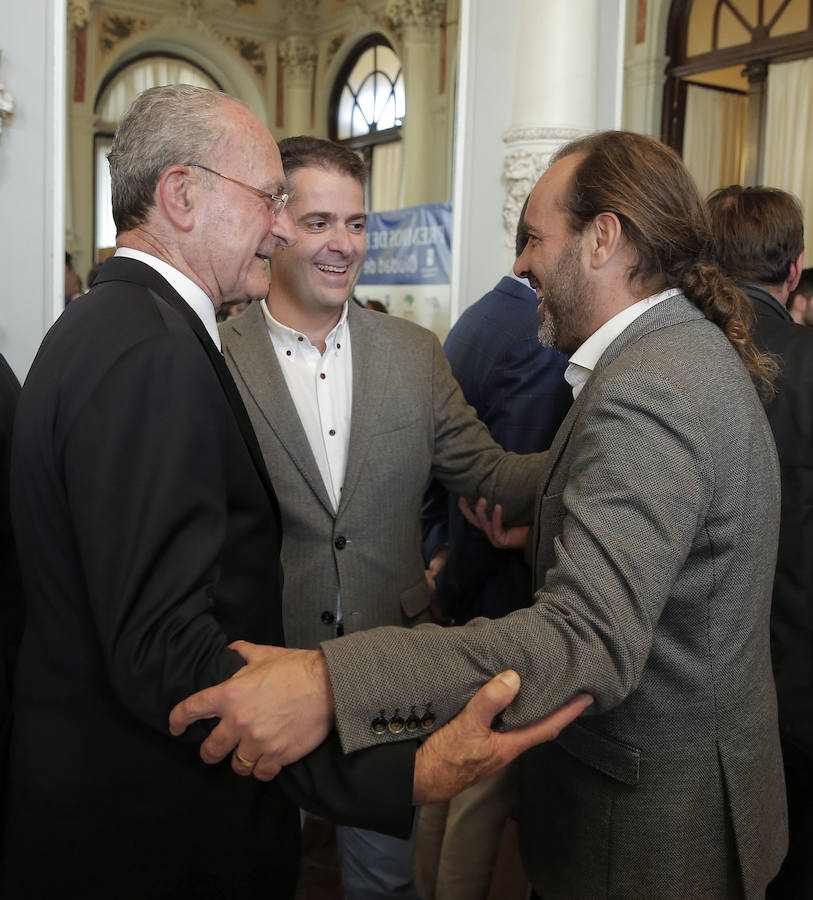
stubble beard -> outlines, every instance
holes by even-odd
[[[544,302],[543,315],[537,332],[540,345],[570,355],[577,349],[586,337],[579,337],[585,330],[585,323],[594,302],[591,287],[581,269],[579,258],[580,242],[578,236],[574,236],[570,243],[564,248],[545,287],[545,295],[539,299]]]

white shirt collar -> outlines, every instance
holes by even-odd
[[[187,276],[166,262],[157,257],[139,250],[127,247],[118,247],[114,256],[135,259],[149,266],[159,273],[176,291],[198,316],[217,349],[221,351],[221,344],[213,301],[204,291]]]
[[[564,376],[567,383],[571,385],[574,399],[578,396],[602,355],[614,340],[634,321],[645,312],[659,303],[679,294],[681,289],[670,288],[635,303],[615,315],[590,336],[571,356]]]
[[[261,299],[260,306],[270,335],[275,346],[290,350],[294,353],[305,341],[310,342],[306,335],[276,320],[269,310],[266,299]],[[339,321],[325,338],[326,352],[335,347],[336,343],[341,341],[346,326],[348,311],[348,301],[345,301]]]

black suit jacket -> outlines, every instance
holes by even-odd
[[[781,365],[776,396],[766,403],[766,411],[777,447],[781,467],[782,499],[779,543],[771,613],[771,635],[772,657],[778,697],[781,734],[809,756],[813,756],[813,330],[795,323],[788,312],[773,296],[753,285],[742,285],[757,312],[753,338],[760,348],[776,355]]]
[[[5,780],[8,743],[11,725],[11,691],[20,635],[22,627],[23,607],[22,591],[11,525],[9,505],[9,470],[12,427],[16,405],[20,390],[19,382],[4,358],[0,355],[0,780],[0,804],[5,804]],[[2,838],[2,823],[0,823],[0,842]]]
[[[298,811],[279,787],[283,782],[296,801],[340,820],[395,831],[410,827],[411,756],[341,758],[334,738],[269,786],[233,775],[227,762],[208,768],[197,757],[204,727],[195,725],[180,741],[168,735],[168,714],[177,701],[236,672],[243,660],[226,645],[237,638],[281,645],[280,519],[277,503],[244,407],[224,363],[197,316],[155,271],[140,262],[116,257],[105,264],[91,292],[70,305],[45,338],[21,394],[12,455],[12,508],[28,600],[27,623],[20,654],[12,744],[6,896],[64,895],[134,897],[259,897],[292,895],[297,870]]]

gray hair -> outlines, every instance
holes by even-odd
[[[227,134],[228,121],[223,114],[224,101],[245,105],[228,94],[186,84],[175,84],[151,88],[143,92],[132,102],[119,123],[108,158],[111,175],[113,216],[118,232],[129,230],[143,223],[154,204],[155,189],[163,172],[173,164],[205,163],[219,143]]]

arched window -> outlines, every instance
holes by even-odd
[[[185,59],[168,55],[149,55],[131,61],[108,76],[100,87],[94,107],[95,112],[102,125],[94,140],[95,198],[94,258],[98,259],[99,251],[103,254],[115,246],[116,229],[112,218],[109,168],[106,158],[112,144],[113,133],[122,115],[138,94],[151,87],[169,84],[186,84],[220,90],[220,84],[200,67]]]
[[[370,170],[368,205],[373,210],[391,209],[400,206],[402,161],[403,151],[400,130],[406,114],[406,99],[401,61],[387,40],[381,35],[372,35],[359,44],[347,60],[338,76],[331,95],[329,132],[332,139],[344,143],[364,155]]]

